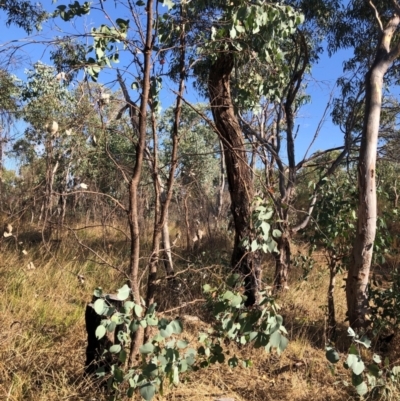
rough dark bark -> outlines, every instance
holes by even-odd
[[[377,208],[376,187],[376,158],[382,99],[383,78],[391,64],[400,54],[400,42],[392,51],[390,47],[392,38],[400,23],[399,10],[396,8],[396,14],[390,19],[385,28],[381,32],[376,56],[374,62],[366,76],[365,83],[366,90],[364,118],[358,169],[359,200],[357,230],[351,263],[346,284],[346,291],[349,322],[354,329],[365,327],[368,325],[367,315],[369,310],[368,293],[369,276],[376,231]]]
[[[328,290],[328,298],[327,296],[328,301],[327,322],[326,336],[328,341],[336,341],[336,322],[335,313],[334,296],[334,292],[336,280],[336,274],[337,270],[336,266],[336,262],[333,262],[330,266],[330,278]]]
[[[235,230],[234,246],[231,263],[233,269],[241,272],[245,278],[245,292],[248,306],[256,303],[260,286],[261,272],[260,261],[257,252],[249,253],[241,244],[242,238],[250,238],[251,215],[251,203],[253,199],[254,193],[251,177],[251,171],[248,164],[243,134],[233,107],[230,88],[230,79],[234,63],[234,56],[229,53],[221,53],[210,69],[208,86],[213,117],[218,133],[223,144],[231,202],[231,210],[234,222]]]

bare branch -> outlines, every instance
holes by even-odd
[[[116,199],[112,196],[108,194],[100,192],[95,191],[91,191],[79,190],[80,191],[64,192],[60,192],[62,193],[57,192],[53,192],[53,194],[61,196],[67,196],[75,194],[85,193],[90,194],[101,195],[111,199],[112,201],[124,211],[127,212],[127,210],[125,206],[123,205]]]
[[[374,11],[375,13],[375,17],[379,25],[381,32],[385,31],[381,20],[380,17],[379,13],[377,9],[371,0],[369,0],[368,3]],[[393,2],[398,8],[397,2],[396,0],[393,0]]]

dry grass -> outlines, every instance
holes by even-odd
[[[99,285],[111,292],[122,284],[122,277],[110,268],[99,265],[88,259],[88,253],[80,250],[75,244],[68,243],[49,256],[33,246],[26,257],[11,249],[1,251],[0,274],[0,400],[12,401],[23,400],[46,401],[65,400],[100,401],[106,398],[82,375],[85,357],[86,336],[84,324],[84,310],[94,288]],[[179,387],[167,390],[163,397],[158,396],[158,400],[178,401],[210,401],[223,397],[230,397],[237,401],[265,401],[269,400],[296,401],[336,401],[357,399],[352,389],[343,385],[342,380],[349,377],[347,371],[339,367],[335,377],[331,374],[325,359],[324,336],[326,294],[328,273],[322,264],[316,267],[306,282],[298,280],[294,272],[290,289],[278,299],[290,339],[289,347],[281,357],[245,347],[240,349],[233,345],[228,346],[229,353],[252,359],[253,367],[248,369],[240,367],[234,369],[218,364],[206,369],[189,374]],[[182,277],[188,301],[199,296],[199,284],[215,277],[224,271],[223,267],[214,266],[208,270],[201,270],[194,285],[195,275]],[[341,333],[337,345],[343,352],[348,345],[344,321],[345,303],[342,277],[337,279],[337,318]],[[197,331],[206,329],[207,322],[186,322],[186,337],[195,343]],[[205,316],[200,304],[193,304],[182,314]],[[397,338],[390,354],[391,363],[398,361],[400,354],[400,342]],[[114,261],[119,256],[121,266],[124,258],[124,247],[115,245]],[[211,262],[205,253],[191,268]],[[76,274],[82,274],[85,278],[85,285],[80,284]],[[33,261],[36,270],[25,269],[29,261]],[[393,400],[400,398],[396,393]],[[103,256],[111,257],[104,251]],[[188,266],[182,262],[182,267]]]

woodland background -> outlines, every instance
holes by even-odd
[[[0,253],[0,306],[3,330],[0,336],[0,395],[7,400],[93,400],[134,398],[180,400],[211,400],[229,397],[235,400],[290,400],[399,399],[399,344],[398,201],[398,82],[400,5],[395,1],[289,1],[282,3],[258,1],[126,1],[55,4],[0,0],[0,11],[7,30],[17,27],[27,33],[0,44],[0,220],[4,226]],[[334,56],[345,48],[349,56],[310,142],[300,119],[313,94],[308,84],[321,57]],[[327,120],[339,128],[343,139],[339,146],[313,151],[315,142],[325,129]],[[89,337],[100,344],[89,367],[86,351],[88,307],[97,322]],[[40,49],[41,57],[27,56],[32,48]]]

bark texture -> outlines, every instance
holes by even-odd
[[[233,54],[221,53],[211,68],[208,85],[213,116],[223,147],[231,201],[231,210],[234,222],[235,230],[234,246],[231,263],[233,269],[241,272],[245,278],[245,292],[248,306],[256,303],[260,285],[261,271],[258,253],[248,253],[241,245],[241,240],[246,237],[250,237],[251,213],[251,204],[254,194],[251,176],[251,170],[248,164],[243,134],[233,107],[230,88],[230,79],[234,64]]]
[[[375,60],[366,76],[365,84],[366,90],[364,120],[358,168],[359,202],[357,229],[356,237],[346,285],[346,291],[349,321],[351,326],[355,329],[368,326],[367,316],[369,308],[368,295],[368,289],[369,277],[376,231],[377,208],[376,189],[376,161],[378,137],[382,102],[382,96],[383,78],[391,64],[400,55],[400,48],[399,43],[392,51],[390,47],[392,38],[400,22],[399,16],[395,14],[389,21],[381,33]]]
[[[144,56],[143,81],[143,88],[141,96],[139,115],[138,140],[136,147],[136,159],[131,180],[129,184],[129,204],[128,217],[131,239],[131,245],[129,267],[130,289],[131,287],[134,303],[141,304],[139,281],[140,240],[139,218],[138,211],[138,188],[142,171],[145,146],[147,123],[147,107],[149,98],[150,86],[151,59],[153,36],[153,0],[148,0],[147,4],[146,39],[143,51]],[[129,357],[128,365],[132,366],[143,342],[144,334],[143,329],[139,328],[132,336],[132,342]],[[132,126],[137,126],[137,121],[131,106],[131,114]]]

